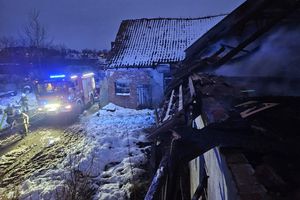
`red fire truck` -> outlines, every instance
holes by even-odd
[[[55,114],[67,112],[74,112],[74,113],[83,111],[83,109],[92,104],[98,99],[98,95],[96,91],[94,76],[94,73],[87,73],[83,74],[79,74],[68,76],[64,74],[50,75],[48,79],[40,80],[37,83],[37,98],[39,106],[38,111],[48,114]]]

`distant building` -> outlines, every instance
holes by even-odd
[[[23,76],[47,76],[51,73],[63,72],[68,73],[72,73],[80,71],[95,71],[99,69],[103,69],[106,64],[104,59],[99,56],[96,51],[86,50],[81,52],[74,50],[69,49],[47,48],[28,47],[22,46],[16,47],[8,47],[0,50],[0,74],[17,74]]]
[[[214,17],[194,18],[166,18],[144,19],[124,20],[121,24],[115,40],[112,44],[112,49],[108,61],[108,97],[109,101],[121,106],[132,108],[151,107],[158,105],[162,99],[166,87],[171,78],[171,72],[178,66],[177,64],[185,58],[185,54],[184,50],[208,30],[225,17],[223,16],[212,16]]]

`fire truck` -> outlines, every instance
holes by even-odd
[[[72,113],[70,112],[76,113],[81,112],[88,106],[93,104],[98,99],[98,95],[96,91],[95,81],[94,77],[94,73],[87,73],[83,74],[78,74],[69,76],[62,74],[50,75],[49,78],[42,80],[38,80],[36,84],[36,91],[38,103],[39,104],[38,111],[47,114]]]

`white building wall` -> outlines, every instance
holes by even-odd
[[[164,95],[164,91],[163,90],[164,86],[163,84],[164,82],[163,77],[164,79],[163,73],[161,73],[156,70],[151,70],[152,82],[151,80],[152,97],[152,104],[153,106],[157,106],[162,100]]]
[[[230,171],[227,166],[226,161],[220,152],[218,148],[214,148],[204,154],[205,165],[202,163],[201,167],[205,167],[206,172],[209,178],[208,179],[207,190],[208,200],[233,200],[238,199],[237,194],[237,190]],[[200,167],[201,162],[200,161],[200,157],[199,157],[189,162],[190,173],[191,197],[193,195],[200,182],[200,173],[202,169]],[[201,116],[200,116],[195,119],[195,124],[196,128],[201,129],[205,126]]]
[[[161,64],[156,67],[156,69],[152,69],[151,71],[152,81],[152,86],[151,84],[152,90],[152,105],[155,106],[159,105],[161,102],[164,96],[164,74],[170,72],[170,65],[168,64]]]
[[[193,160],[189,162],[190,176],[190,189],[191,197],[193,196],[197,188],[200,183],[201,179],[200,177],[201,175],[200,170],[201,170],[200,166],[204,167],[204,163],[201,163],[200,158],[201,157],[198,157]],[[195,125],[194,123],[195,128],[200,129],[204,128],[204,124],[201,116],[198,116],[194,121]]]
[[[214,148],[204,154],[205,164],[206,162],[207,172],[209,177],[208,180],[208,199],[211,200],[232,200],[237,199],[237,193],[235,185],[234,187],[234,182],[230,172],[229,171],[226,162],[224,158],[220,153],[219,148]]]

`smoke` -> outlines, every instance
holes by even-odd
[[[223,66],[215,71],[216,75],[231,76],[250,76],[277,77],[296,78],[300,78],[300,28],[298,27],[293,29],[289,28],[282,28],[269,35],[264,41],[258,50],[254,53],[241,61],[226,65]]]
[[[216,74],[228,77],[241,77],[234,80],[239,80],[234,83],[256,92],[252,95],[298,96],[300,96],[300,90],[298,86],[300,85],[300,27],[294,28],[293,29],[285,27],[271,33],[264,39],[259,49],[250,55],[245,56],[243,59],[223,66],[215,71]]]

